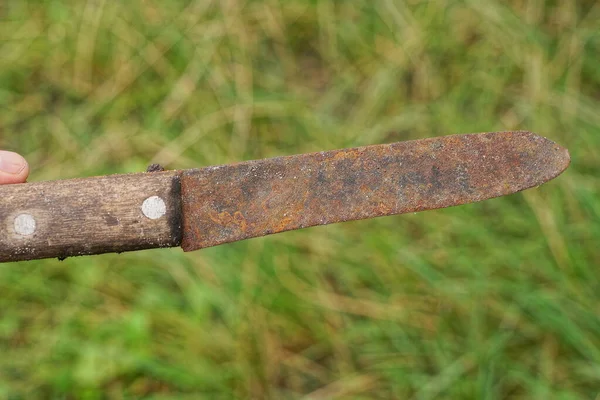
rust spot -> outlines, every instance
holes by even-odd
[[[242,232],[245,232],[247,228],[247,224],[245,219],[243,215],[240,211],[235,211],[232,216],[231,212],[224,211],[219,213],[212,211],[208,214],[213,222],[221,226],[225,227],[230,228],[234,227]]]
[[[570,159],[567,150],[546,139],[529,132],[518,131],[446,136],[442,137],[244,162],[235,164],[184,171],[181,177],[183,212],[183,249],[187,251],[274,233],[324,224],[441,208],[479,201],[516,192],[539,185],[559,175],[569,164]]]

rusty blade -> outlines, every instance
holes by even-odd
[[[182,248],[187,251],[290,230],[325,224],[441,208],[479,201],[513,193],[543,184],[557,176],[569,165],[570,159],[568,151],[555,143],[529,132],[518,131],[457,135],[252,161],[185,171],[181,177],[183,208],[183,237]]]

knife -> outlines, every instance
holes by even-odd
[[[0,186],[0,262],[66,257],[179,246],[186,252],[231,242],[319,225],[442,208],[480,201],[514,193],[543,184],[561,174],[570,164],[570,156],[566,149],[547,139],[526,131],[511,131],[455,135],[242,162],[196,169],[124,174]]]

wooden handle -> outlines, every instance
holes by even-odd
[[[150,248],[179,246],[181,242],[181,204],[179,171],[142,173],[9,185],[0,186],[0,262],[27,260],[56,257],[62,259],[71,256],[131,251]]]

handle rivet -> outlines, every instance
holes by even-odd
[[[36,222],[33,216],[25,213],[17,215],[14,221],[14,228],[16,233],[23,236],[27,236],[31,235],[35,232],[36,228]]]
[[[152,219],[156,219],[160,218],[166,214],[166,205],[163,199],[157,196],[152,196],[143,201],[142,208],[143,213],[147,218]]]

